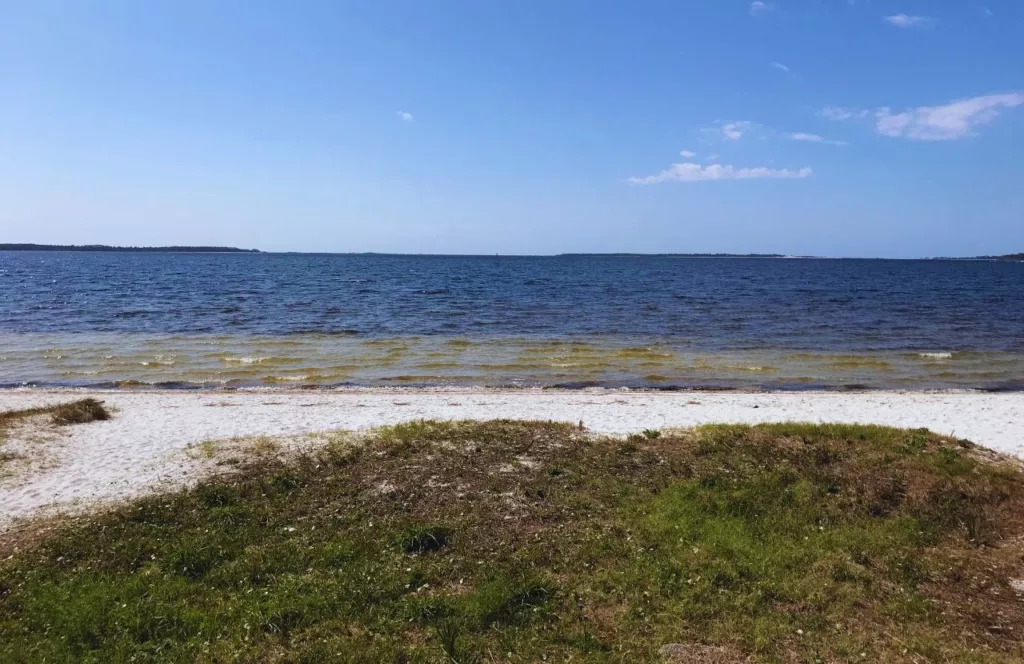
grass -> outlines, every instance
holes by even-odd
[[[110,414],[100,401],[93,398],[86,398],[70,402],[48,406],[17,410],[11,410],[0,412],[0,431],[4,431],[16,423],[31,418],[49,414],[52,424],[61,426],[110,419]]]
[[[7,560],[0,549],[0,661],[323,662],[656,662],[667,656],[682,662],[1020,662],[1024,603],[1010,584],[1024,575],[1024,478],[1018,465],[963,442],[927,433],[866,426],[812,425],[715,426],[606,440],[567,424],[497,421],[448,423],[416,422],[377,430],[361,443],[339,442],[288,461],[265,456],[187,491],[150,497],[46,531]]]
[[[0,445],[3,444],[11,428],[19,423],[35,418],[49,416],[49,420],[52,425],[59,426],[86,423],[99,420],[108,420],[111,416],[108,410],[104,407],[102,402],[92,398],[87,398],[71,402],[49,406],[0,412]],[[8,462],[15,460],[20,456],[0,449],[0,470]]]
[[[99,400],[87,398],[68,403],[55,406],[50,410],[52,423],[59,426],[87,423],[95,421],[101,421],[110,419],[110,414]]]

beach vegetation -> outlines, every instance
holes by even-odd
[[[254,455],[186,490],[153,495],[90,514],[24,524],[18,537],[0,537],[0,661],[323,662],[905,662],[1019,662],[1024,654],[1024,477],[1019,463],[953,437],[873,426],[792,424],[710,426],[617,438],[594,435],[573,424],[492,420],[488,422],[418,422],[380,428],[358,438],[339,436],[295,455]]]
[[[34,420],[41,420],[53,426],[64,426],[110,419],[111,414],[101,401],[91,398],[77,400],[48,406],[9,410],[0,412],[0,446],[2,446],[14,426]],[[0,448],[0,471],[9,463],[21,459],[23,455]]]

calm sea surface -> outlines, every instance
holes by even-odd
[[[407,385],[586,386],[669,388],[933,388],[1024,389],[1024,264],[987,262],[640,257],[475,257],[261,254],[179,254],[0,252],[0,385],[191,386]]]

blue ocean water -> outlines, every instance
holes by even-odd
[[[760,388],[848,387],[1020,389],[1024,384],[1024,264],[1004,262],[704,258],[641,256],[485,257],[291,254],[165,254],[48,252],[0,252],[0,384],[121,385],[499,385]]]

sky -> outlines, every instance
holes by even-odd
[[[267,0],[0,0],[0,242],[229,245],[275,251],[526,254],[573,252],[717,252],[896,257],[995,254],[1024,251],[1024,3],[1019,0],[413,0],[369,1]]]

